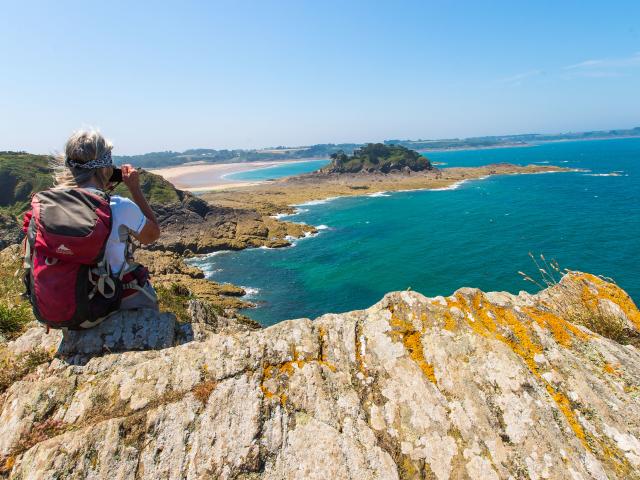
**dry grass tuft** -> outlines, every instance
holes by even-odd
[[[62,421],[49,418],[41,422],[34,424],[30,432],[21,438],[16,448],[17,451],[24,452],[37,444],[68,431],[69,425]]]
[[[578,277],[578,273],[567,269],[562,269],[556,260],[547,261],[541,253],[538,260],[530,251],[529,255],[536,267],[539,276],[538,280],[523,272],[518,272],[524,280],[532,283],[542,289],[549,288],[554,302],[550,306],[558,316],[574,324],[582,325],[593,332],[622,344],[633,344],[638,345],[640,341],[637,331],[631,329],[614,304],[600,301],[588,301],[584,293],[590,288]],[[593,276],[596,280],[615,285],[615,281],[609,277]],[[575,277],[566,281],[562,281],[566,274]]]
[[[201,403],[206,404],[212,392],[217,386],[217,382],[213,380],[209,380],[200,383],[193,387],[192,391],[196,399],[198,399]]]
[[[0,394],[7,390],[12,384],[21,379],[33,371],[39,366],[45,363],[49,363],[53,357],[51,353],[42,348],[37,348],[16,357],[10,357],[0,360]]]

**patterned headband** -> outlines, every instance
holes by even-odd
[[[100,157],[85,163],[79,163],[69,159],[66,160],[67,165],[72,168],[93,169],[108,167],[112,166],[114,164],[112,163],[111,150],[107,151]]]

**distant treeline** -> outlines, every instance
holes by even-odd
[[[580,132],[575,132],[556,134],[527,134],[479,137],[430,140],[400,140],[396,139],[392,140],[387,140],[383,143],[391,145],[399,145],[418,150],[433,150],[459,148],[478,148],[500,146],[523,145],[541,142],[564,140],[582,140],[600,138],[608,138],[640,136],[640,127],[636,127],[632,129],[626,129]]]
[[[149,153],[141,155],[127,156],[114,156],[114,160],[117,164],[130,163],[136,166],[149,168],[158,167],[164,167],[183,164],[191,162],[222,163],[279,160],[289,160],[318,157],[327,158],[338,151],[351,152],[360,146],[359,144],[320,144],[311,146],[295,148],[277,147],[272,149],[252,150],[233,149],[235,150],[192,149],[181,152],[166,151]]]
[[[147,168],[155,168],[179,165],[192,162],[224,163],[278,160],[290,160],[319,157],[328,158],[339,151],[349,155],[356,149],[363,147],[365,144],[346,143],[348,144],[320,144],[295,148],[281,146],[268,149],[255,149],[251,150],[237,149],[230,150],[200,149],[192,149],[181,152],[168,151],[129,156],[113,156],[117,164],[130,163],[136,166]],[[640,126],[632,129],[625,129],[554,134],[528,134],[428,140],[402,140],[396,139],[383,141],[387,145],[399,145],[416,150],[436,150],[462,148],[480,148],[525,145],[538,142],[566,140],[576,140],[598,138],[611,138],[633,136],[640,136]]]

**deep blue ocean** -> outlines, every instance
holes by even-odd
[[[535,273],[535,267],[527,253],[544,254],[547,259],[555,258],[562,267],[613,277],[638,303],[640,295],[640,139],[548,143],[530,147],[467,151],[424,152],[432,161],[446,163],[440,167],[484,165],[497,162],[550,164],[588,170],[584,172],[499,176],[467,182],[451,190],[399,192],[386,196],[341,198],[299,207],[299,213],[286,219],[320,227],[319,235],[296,241],[293,247],[282,249],[258,249],[223,253],[195,260],[212,280],[246,286],[251,300],[260,306],[243,312],[266,325],[286,319],[365,308],[380,300],[386,292],[410,288],[428,296],[448,295],[462,286],[478,287],[486,291],[504,290],[516,293],[521,290],[536,291],[536,287],[522,279],[517,272]]]

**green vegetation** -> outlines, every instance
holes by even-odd
[[[140,183],[143,192],[151,205],[164,205],[180,201],[183,197],[183,192],[177,189],[169,182],[160,176],[143,170],[140,176]],[[124,184],[120,184],[113,192],[114,194],[126,197],[130,197],[128,190]]]
[[[346,173],[369,172],[379,172],[386,173],[408,169],[412,171],[419,171],[431,169],[432,167],[428,159],[416,152],[405,147],[397,145],[386,145],[379,143],[375,144],[368,144],[361,148],[356,150],[350,156],[343,152],[338,152],[331,155],[332,162],[326,167],[321,170],[322,173]]]
[[[29,205],[31,194],[49,187],[53,181],[51,169],[48,164],[48,157],[40,155],[34,155],[22,152],[0,152],[0,211],[15,216],[25,211]]]
[[[153,152],[141,155],[129,156],[114,156],[114,161],[118,164],[129,163],[133,165],[145,168],[155,168],[179,165],[192,162],[209,163],[226,163],[260,161],[281,160],[290,160],[320,157],[325,158],[334,153],[340,151],[350,152],[361,145],[355,144],[317,144],[317,145],[294,148],[289,148],[281,146],[269,149],[253,150],[233,149],[235,150],[192,149],[181,152],[166,151],[162,152]]]
[[[314,158],[326,158],[340,152],[351,154],[358,148],[363,147],[363,144],[346,143],[348,144],[319,144],[293,148],[282,146],[264,149],[235,149],[231,150],[199,149],[192,149],[181,152],[168,151],[129,156],[114,156],[114,161],[118,164],[128,163],[145,168],[156,168],[180,165],[193,162],[204,163],[223,163]],[[527,134],[446,139],[386,140],[384,145],[399,145],[416,150],[442,150],[460,148],[487,148],[492,147],[526,145],[539,142],[563,140],[576,140],[598,138],[614,138],[640,136],[640,126],[632,129],[622,129],[603,131],[575,132],[556,134]]]
[[[20,250],[19,247],[15,247],[15,252],[4,251],[0,259],[0,335],[8,339],[15,338],[23,332],[27,324],[35,319],[32,314],[30,304],[20,296],[24,291],[21,276],[21,259],[19,255]]]
[[[170,312],[174,314],[180,322],[187,323],[191,323],[191,317],[188,312],[188,301],[194,297],[189,290],[185,287],[176,283],[172,283],[168,288],[162,285],[156,285],[155,287],[161,311],[165,312]]]
[[[0,214],[18,216],[28,209],[32,194],[51,187],[53,183],[52,171],[49,165],[49,157],[44,155],[35,155],[22,152],[0,152]],[[179,201],[182,197],[182,192],[178,190],[170,183],[159,176],[143,170],[141,174],[141,187],[151,204],[165,204]],[[119,195],[128,196],[128,192],[125,186],[121,185],[113,192]]]

